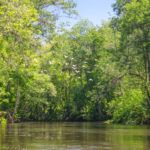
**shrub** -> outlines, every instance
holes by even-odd
[[[144,105],[144,95],[141,90],[137,89],[133,89],[131,90],[126,92],[121,96],[114,100],[109,103],[109,114],[112,115],[112,119],[114,123],[132,124],[142,124],[144,122],[146,114],[146,109]]]

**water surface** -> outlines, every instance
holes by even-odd
[[[150,126],[129,126],[107,125],[103,125],[99,123],[73,123],[66,123],[24,123],[9,125],[5,128],[0,126],[0,150],[150,150]]]

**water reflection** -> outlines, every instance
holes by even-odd
[[[23,123],[17,124],[9,125],[5,128],[0,127],[0,150],[150,150],[150,128],[145,126],[146,127],[134,126],[114,126],[116,125],[110,126],[102,125],[99,123]]]

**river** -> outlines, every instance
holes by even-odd
[[[37,123],[27,123],[11,124],[6,127],[0,127],[0,150],[150,150],[150,126],[132,126],[110,125],[103,125],[100,123],[77,123],[73,122],[55,123],[45,123],[39,122]]]

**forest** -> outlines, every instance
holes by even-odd
[[[75,2],[72,0],[0,0],[0,123],[7,121],[11,122],[36,121],[100,121],[108,123],[135,124],[150,124],[150,0],[118,0],[112,5],[115,15],[100,26],[96,26],[87,20],[81,20],[70,29],[66,28],[63,25],[58,27],[58,22],[62,15],[69,17],[78,15]]]

